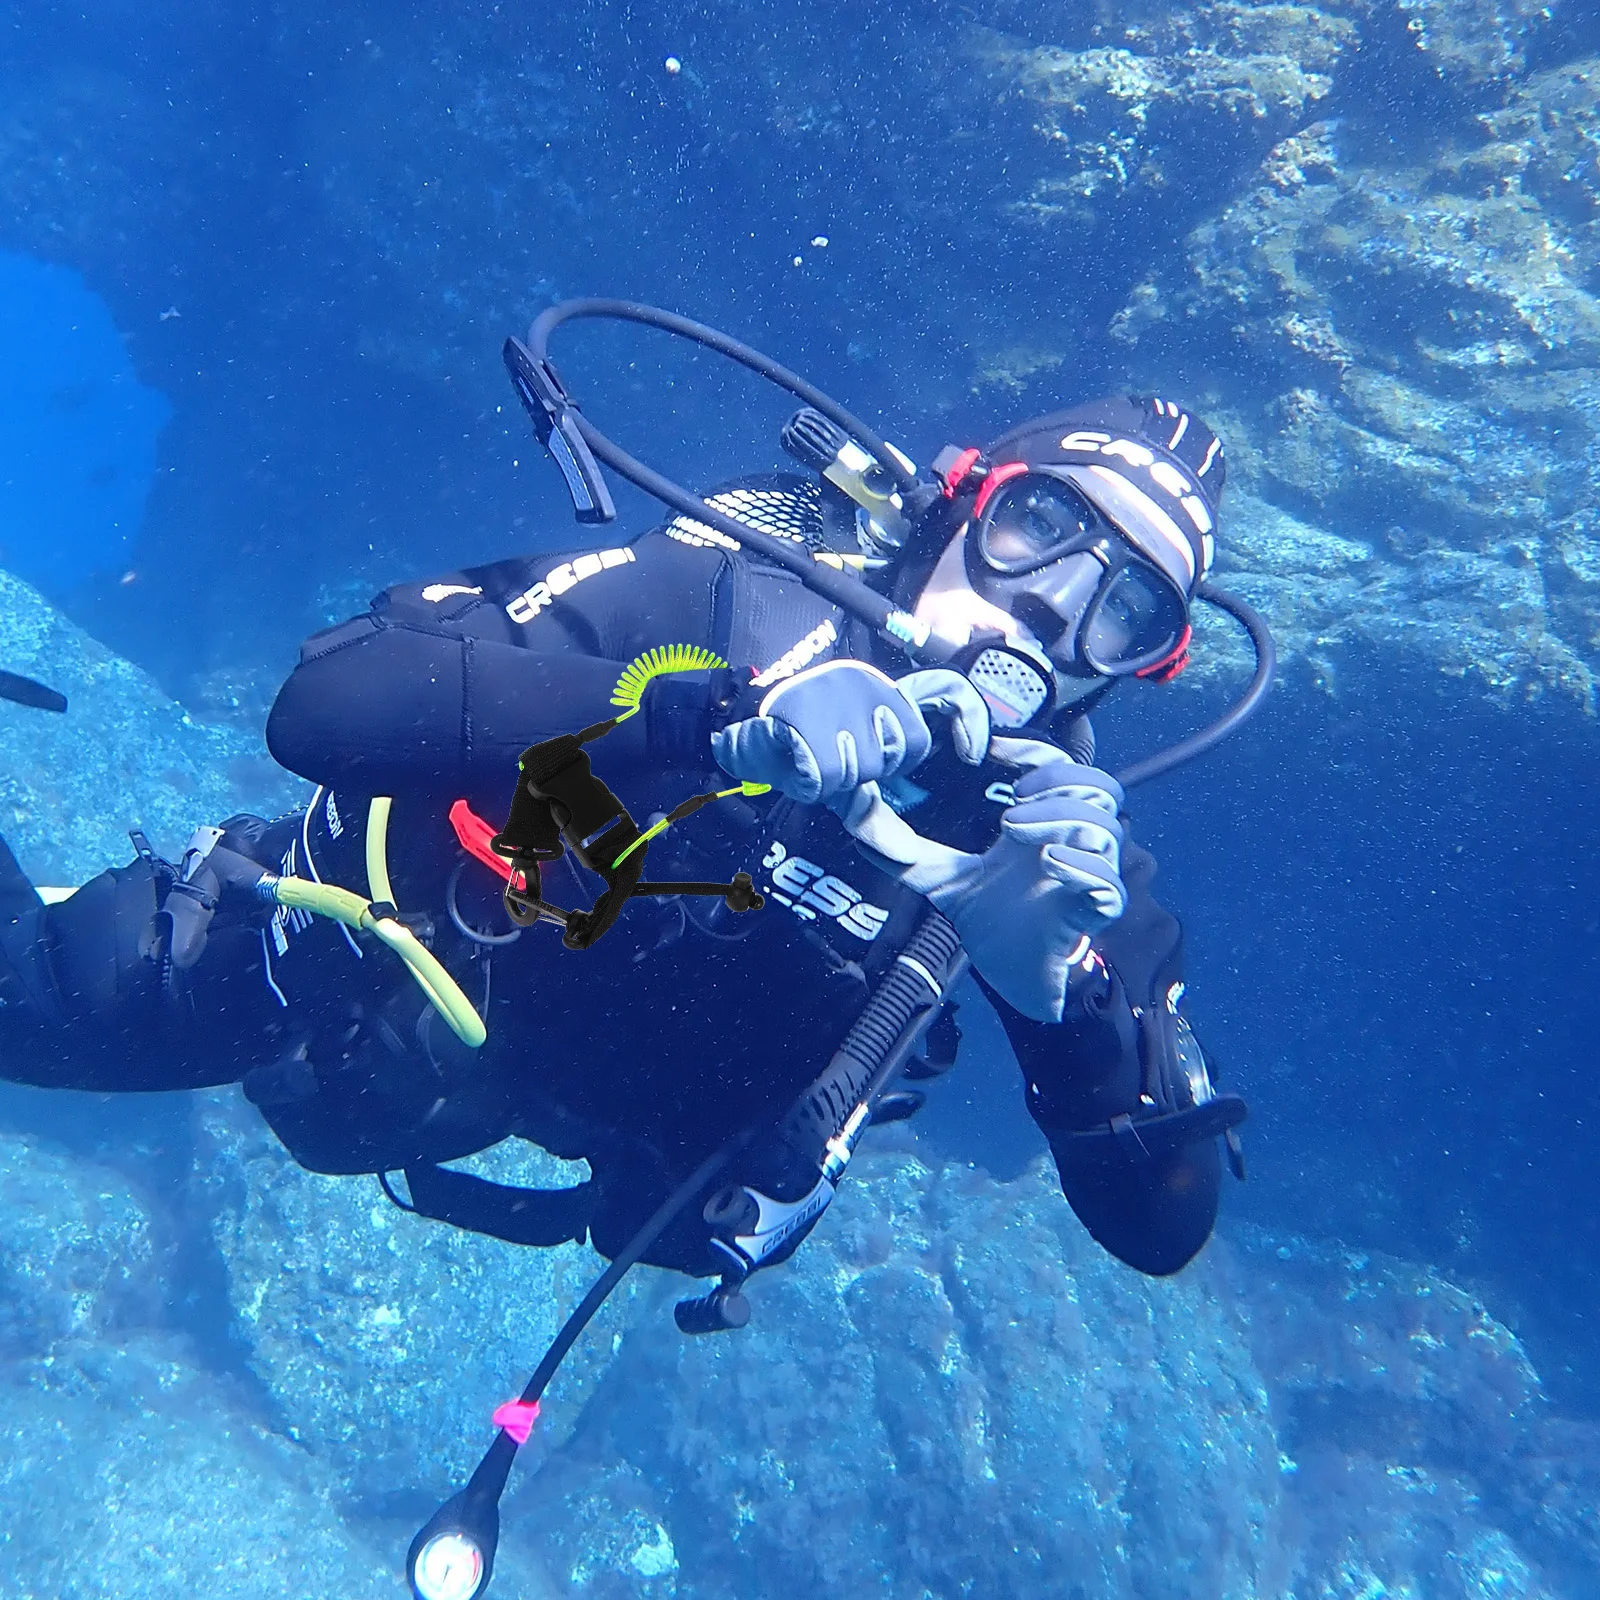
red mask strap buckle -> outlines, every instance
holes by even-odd
[[[1026,462],[1014,461],[1001,464],[991,469],[983,481],[972,509],[972,516],[975,520],[981,516],[999,488],[1011,480],[1026,474],[1031,470]]]
[[[946,500],[954,499],[963,482],[981,458],[981,452],[977,447],[957,451],[951,446],[935,459],[933,466],[941,481],[941,493]]]
[[[1181,636],[1171,652],[1160,660],[1136,671],[1134,676],[1144,680],[1160,683],[1170,682],[1184,670],[1190,661],[1190,648],[1193,636],[1191,627],[1186,625]]]

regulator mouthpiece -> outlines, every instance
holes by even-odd
[[[1055,709],[1056,691],[1054,677],[1047,664],[1009,643],[996,633],[974,638],[966,651],[956,657],[955,664],[962,670],[987,704],[995,728],[1008,732],[1045,721]]]
[[[499,1534],[498,1504],[476,1496],[468,1489],[459,1493],[439,1509],[413,1540],[407,1559],[407,1573],[415,1600],[477,1600],[489,1586]]]

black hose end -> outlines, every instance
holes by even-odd
[[[809,405],[795,412],[785,425],[780,435],[780,442],[784,450],[797,461],[819,473],[832,465],[839,452],[850,440],[843,429]]]
[[[674,1319],[681,1332],[691,1336],[742,1329],[750,1322],[751,1308],[748,1299],[734,1287],[723,1284],[704,1297],[686,1299],[677,1303],[674,1309]]]
[[[492,1574],[499,1533],[498,1499],[475,1494],[469,1487],[445,1502],[416,1535],[407,1553],[406,1574],[415,1600],[476,1600],[487,1590]]]
[[[724,897],[725,903],[731,911],[742,912],[761,909],[765,903],[764,896],[755,891],[752,876],[742,871],[735,874]]]
[[[889,1091],[878,1096],[871,1104],[871,1120],[873,1125],[881,1126],[908,1119],[921,1110],[926,1103],[927,1097],[923,1091],[916,1089],[902,1089]]]

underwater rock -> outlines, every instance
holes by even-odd
[[[1084,1236],[1042,1163],[1011,1184],[889,1152],[865,1153],[827,1221],[793,1261],[754,1282],[755,1323],[742,1335],[684,1339],[669,1318],[683,1279],[646,1271],[620,1312],[581,1344],[507,1496],[496,1592],[507,1600],[703,1600],[813,1593],[1071,1595],[1076,1600],[1270,1600],[1414,1593],[1435,1600],[1577,1600],[1600,1584],[1600,1428],[1554,1416],[1521,1346],[1470,1294],[1424,1267],[1237,1227],[1176,1280],[1147,1280],[1111,1261]],[[11,1138],[0,1144],[6,1371],[0,1382],[0,1491],[9,1506],[6,1594],[152,1600],[178,1585],[253,1600],[310,1593],[390,1594],[409,1533],[471,1465],[488,1435],[487,1408],[512,1390],[547,1333],[593,1265],[573,1252],[514,1251],[403,1217],[375,1221],[371,1185],[298,1173],[229,1096],[207,1095],[197,1185],[182,1207],[212,1206],[246,1372],[217,1374],[194,1347],[157,1327],[149,1219],[118,1174]]]
[[[1526,65],[1528,41],[1536,32],[1553,20],[1553,8],[1543,0],[1396,0],[1408,32],[1439,77],[1459,86],[1475,87],[1520,73]]]
[[[61,1342],[113,1337],[119,1323],[136,1320],[142,1298],[150,1294],[153,1251],[148,1220],[120,1179],[12,1132],[0,1132],[0,1215],[5,1246],[0,1254],[0,1354],[8,1365],[19,1360],[48,1361]]]
[[[1587,87],[1600,64],[1556,67],[1517,87],[1502,110],[1482,117],[1482,142],[1380,166],[1364,161],[1339,126],[1318,124],[1276,145],[1251,189],[1190,234],[1185,278],[1153,281],[1132,296],[1116,326],[1144,380],[1181,371],[1232,412],[1233,487],[1252,490],[1310,524],[1381,541],[1368,575],[1389,590],[1345,614],[1351,633],[1427,653],[1445,671],[1475,676],[1496,699],[1523,699],[1550,689],[1595,709],[1600,599],[1589,557],[1599,532],[1592,509],[1600,500],[1600,232],[1594,223],[1593,144],[1600,118]],[[1253,394],[1225,375],[1250,370]]]
[[[191,1347],[153,1328],[164,1292],[150,1218],[120,1174],[10,1133],[0,1139],[0,1502],[4,1507],[2,1593],[17,1600],[160,1600],[175,1593],[227,1594],[241,1600],[287,1600],[312,1592],[376,1598],[392,1592],[392,1572],[377,1549],[343,1526],[328,1504],[329,1486],[303,1452],[272,1433],[239,1391],[200,1371]]]
[[[67,695],[68,710],[58,715],[0,701],[0,831],[34,881],[75,886],[108,866],[133,859],[126,830],[141,826],[161,853],[175,858],[197,824],[218,822],[241,809],[272,815],[293,805],[306,787],[269,762],[260,732],[202,724],[165,696],[143,671],[99,644],[48,604],[36,590],[0,570],[0,667],[38,678]]]
[[[17,1600],[164,1600],[176,1594],[226,1596],[231,1600],[300,1600],[309,1593],[375,1600],[394,1594],[394,1564],[388,1552],[352,1533],[329,1504],[328,1488],[301,1451],[234,1407],[225,1391],[162,1346],[138,1343],[76,1347],[46,1368],[0,1384],[0,1502],[6,1505],[4,1594]]]
[[[867,1153],[822,1227],[792,1262],[751,1284],[756,1319],[743,1334],[686,1341],[671,1329],[664,1283],[657,1314],[631,1331],[571,1444],[507,1499],[507,1565],[524,1562],[557,1592],[607,1599],[811,1593],[1070,1595],[1076,1600],[1378,1595],[1574,1597],[1599,1578],[1581,1440],[1567,1436],[1561,1477],[1539,1382],[1516,1341],[1464,1292],[1421,1267],[1240,1231],[1175,1280],[1148,1281],[1111,1261],[1085,1238],[1042,1165],[1006,1186],[960,1168],[931,1172],[909,1157]]]
[[[1373,539],[1350,539],[1230,484],[1215,574],[1220,585],[1254,605],[1270,623],[1282,662],[1302,666],[1312,682],[1329,694],[1344,695],[1352,661],[1380,651],[1421,660],[1435,671],[1470,682],[1495,699],[1519,703],[1536,693],[1553,691],[1590,709],[1596,705],[1597,670],[1567,635],[1573,607],[1556,603],[1540,566],[1515,547],[1457,550],[1430,536],[1413,540],[1397,525]],[[1197,645],[1184,681],[1191,686],[1219,680],[1235,686],[1252,665],[1248,643],[1235,626],[1202,609],[1196,619]]]
[[[1543,1595],[1562,1592],[1539,1573],[1540,1562],[1524,1547],[1526,1519],[1514,1514],[1505,1487],[1524,1472],[1521,1460],[1548,1419],[1538,1378],[1516,1339],[1466,1292],[1423,1266],[1242,1228],[1235,1231],[1215,1265],[1218,1291],[1232,1299],[1246,1319],[1251,1352],[1270,1395],[1285,1483],[1285,1524],[1296,1529],[1295,1566],[1302,1579],[1314,1577],[1337,1595],[1333,1580],[1341,1573],[1362,1574],[1372,1593]]]
[[[0,562],[10,571],[55,593],[93,574],[118,576],[129,567],[156,463],[156,441],[170,411],[164,398],[140,385],[121,335],[104,305],[75,272],[0,249],[0,360],[9,378],[0,394],[0,437],[5,439],[6,467],[0,482]]]
[[[1349,19],[1309,5],[1223,3],[1125,14],[1121,28],[1094,28],[1084,46],[1034,45],[1002,35],[990,35],[974,52],[986,73],[1023,99],[1035,119],[1035,133],[1051,151],[1053,168],[1036,179],[1031,196],[1016,209],[1041,220],[1055,215],[1084,226],[1096,225],[1092,202],[1135,188],[1168,195],[1177,206],[1192,205],[1185,195],[1212,193],[1252,148],[1258,156],[1278,138],[1302,125],[1312,108],[1331,92],[1340,57],[1359,42],[1358,27]]]
[[[286,1434],[328,1465],[352,1500],[377,1514],[391,1501],[413,1498],[420,1507],[451,1493],[492,1437],[491,1412],[519,1391],[552,1336],[604,1265],[587,1247],[520,1248],[410,1215],[390,1204],[372,1178],[318,1176],[297,1167],[236,1093],[204,1096],[198,1114],[198,1181],[213,1207],[212,1232],[226,1270],[237,1340],[248,1366],[263,1383]],[[531,1461],[566,1437],[629,1312],[637,1284],[620,1289],[564,1366],[525,1454]],[[522,1146],[523,1155],[502,1149],[465,1166],[498,1181],[557,1187],[581,1180],[587,1170]]]
[[[1249,1317],[1252,1349],[1272,1397],[1282,1450],[1292,1463],[1294,1494],[1318,1507],[1310,1528],[1323,1549],[1360,1550],[1393,1590],[1408,1582],[1422,1593],[1542,1593],[1526,1576],[1533,1569],[1561,1593],[1588,1594],[1600,1578],[1600,1426],[1554,1415],[1537,1374],[1517,1340],[1469,1291],[1412,1262],[1240,1228],[1231,1237],[1223,1266]],[[1465,1580],[1476,1562],[1486,1573],[1480,1591]],[[1503,1589],[1487,1579],[1493,1569],[1507,1573]]]
[[[606,1569],[617,1594],[812,1593],[1041,1595],[1176,1597],[1256,1593],[1280,1487],[1269,1408],[1234,1312],[1194,1276],[1154,1288],[1096,1250],[1041,1172],[1005,1187],[960,1168],[932,1174],[911,1158],[868,1156],[833,1212],[792,1264],[752,1284],[756,1320],[746,1334],[686,1341],[661,1317],[632,1333],[575,1450],[619,1463],[596,1489],[568,1485],[553,1504],[534,1486],[513,1513],[537,1518],[541,1543],[601,1502],[626,1505],[631,1539],[658,1523],[682,1566],[672,1584],[630,1576],[616,1544],[572,1566]]]

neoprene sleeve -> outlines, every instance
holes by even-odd
[[[277,762],[313,782],[370,794],[432,793],[464,794],[509,791],[521,753],[529,745],[617,714],[609,696],[627,663],[571,653],[541,653],[481,639],[453,637],[363,618],[311,638],[274,704],[267,726],[267,744]],[[607,738],[607,758],[622,769],[647,763],[649,718],[632,717]]]

